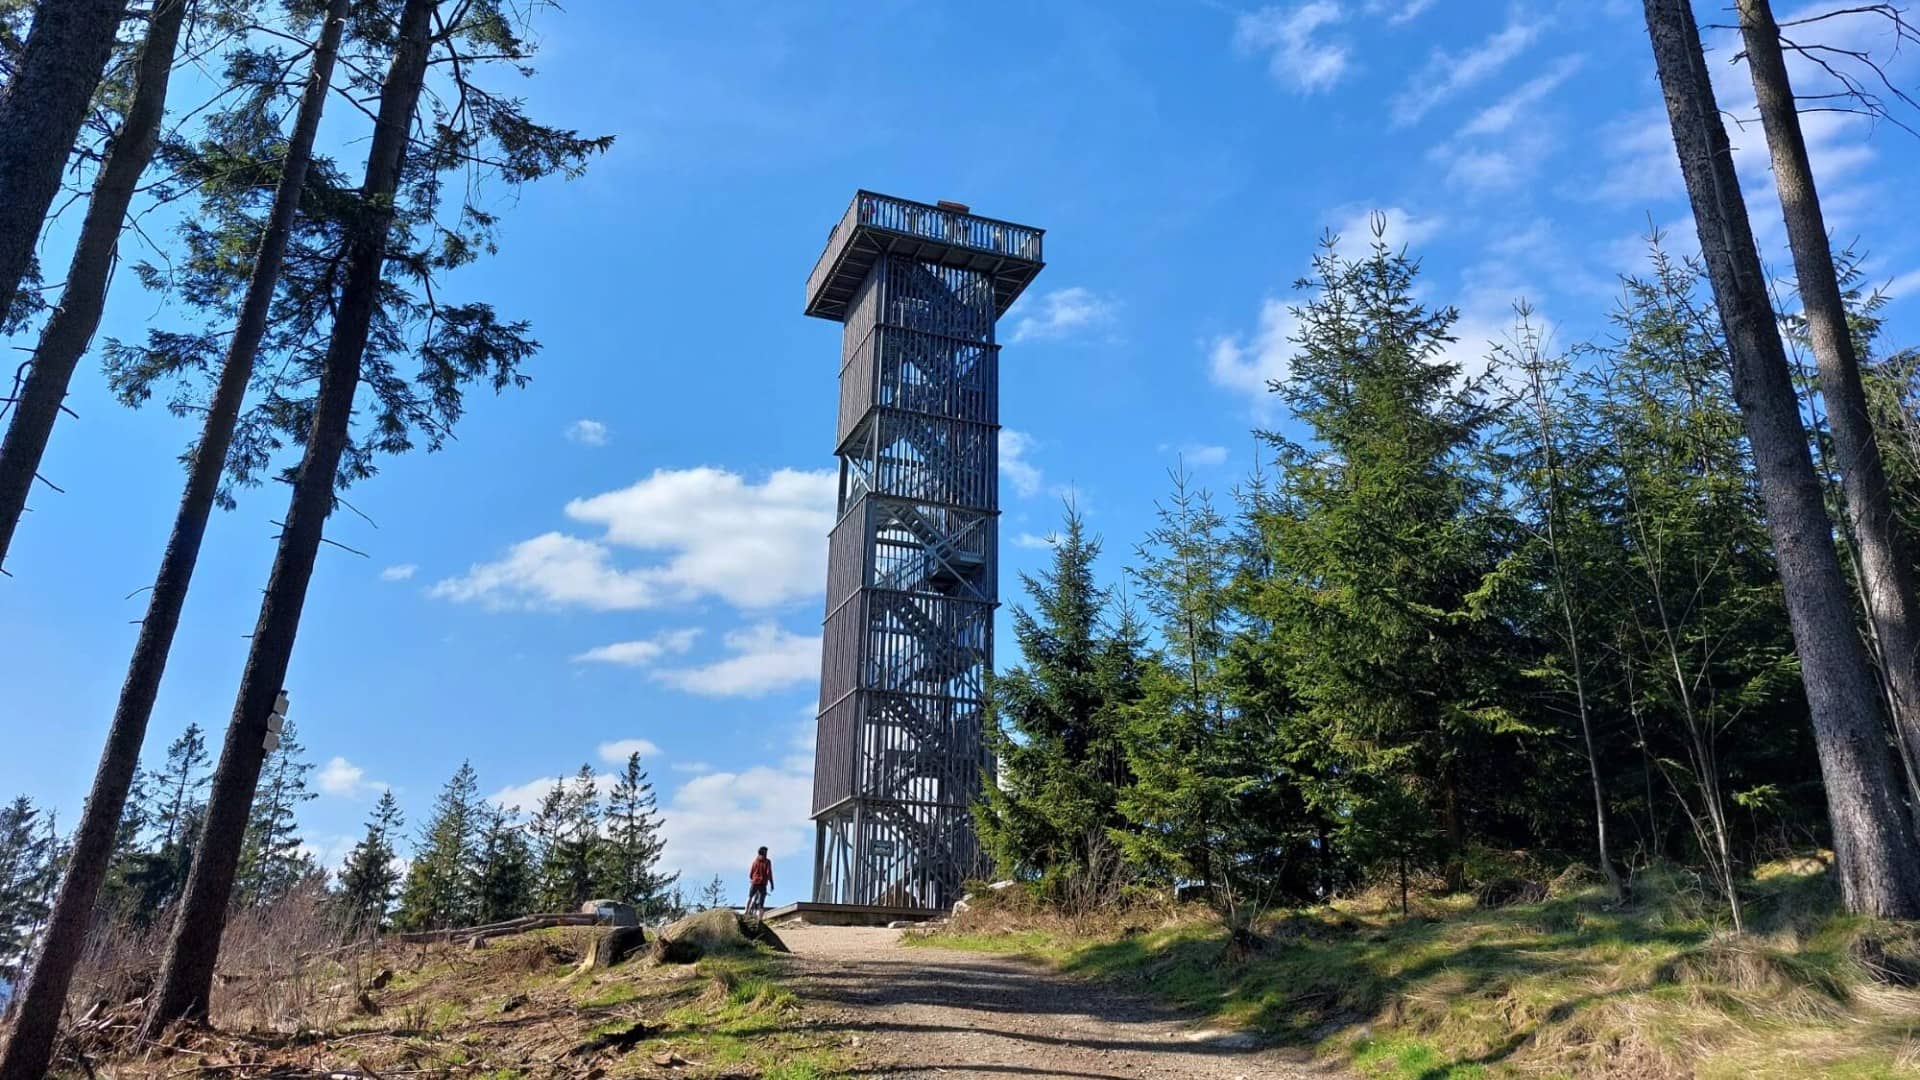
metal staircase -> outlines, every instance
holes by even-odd
[[[814,812],[819,827],[814,900],[825,903],[928,907],[948,906],[978,864],[969,811],[987,765],[980,734],[997,588],[997,349],[993,323],[1040,269],[1040,231],[972,216],[962,208],[909,203],[862,192],[834,232],[809,284],[809,313],[846,322],[841,399],[842,527],[835,534],[838,595],[829,597]],[[860,540],[857,590],[852,539]]]

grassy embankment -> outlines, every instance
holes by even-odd
[[[252,999],[275,1002],[270,1014],[237,1001],[210,1031],[183,1033],[175,1053],[114,1054],[110,1039],[98,1039],[91,1063],[117,1077],[148,1079],[182,1074],[235,1077],[280,1075],[283,1069],[342,1070],[377,1076],[477,1077],[494,1080],[560,1076],[755,1076],[773,1080],[809,1080],[842,1074],[850,1062],[837,1037],[802,1023],[801,1009],[771,954],[760,949],[710,956],[692,965],[656,965],[638,958],[606,970],[577,971],[589,931],[561,928],[497,940],[481,951],[461,945],[397,946],[312,966],[296,977],[282,972],[272,991]]]
[[[1920,1076],[1920,992],[1910,988],[1920,974],[1920,927],[1884,925],[1838,913],[1825,867],[1811,861],[1764,867],[1750,886],[1747,936],[1731,937],[1712,908],[1670,876],[1642,877],[1633,903],[1614,907],[1589,888],[1535,902],[1487,909],[1465,896],[1427,899],[1404,918],[1389,904],[1360,901],[1273,915],[1258,921],[1254,945],[1234,945],[1219,920],[1195,913],[1120,916],[1073,922],[995,903],[969,912],[921,944],[1026,954],[1074,974],[1136,985],[1209,1018],[1301,1045],[1381,1080],[1477,1080],[1502,1076],[1827,1077],[1860,1080]]]

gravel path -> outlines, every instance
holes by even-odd
[[[864,1075],[899,1078],[962,1077],[1068,1077],[1111,1080],[1157,1077],[1199,1080],[1297,1080],[1335,1076],[1295,1052],[1260,1048],[1243,1035],[1197,1029],[1173,1011],[1145,999],[1054,973],[1020,960],[977,953],[899,945],[899,930],[779,926],[781,937],[793,949],[793,963],[803,994],[825,1025],[860,1038],[862,1055],[882,1062]]]

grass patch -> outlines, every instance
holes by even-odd
[[[1122,914],[1091,924],[986,905],[969,912],[950,931],[909,940],[943,947],[1022,954],[1072,974],[1123,984],[1174,1002],[1201,1016],[1343,1060],[1362,1076],[1399,1080],[1472,1080],[1519,1075],[1689,1077],[1823,1076],[1865,1078],[1920,1075],[1920,993],[1890,985],[1884,973],[1910,962],[1913,931],[1838,914],[1824,865],[1803,861],[1763,869],[1751,884],[1749,934],[1732,938],[1712,907],[1675,875],[1641,880],[1634,903],[1615,907],[1591,890],[1506,907],[1482,908],[1469,895],[1425,900],[1407,917],[1384,905],[1360,901],[1270,915],[1255,925],[1255,949],[1234,945],[1220,921],[1198,910]]]
[[[802,1003],[785,981],[777,959],[758,948],[703,960],[691,967],[631,961],[604,971],[578,972],[586,936],[542,931],[500,940],[479,951],[462,944],[388,947],[365,959],[363,979],[385,970],[378,989],[356,979],[320,984],[341,1001],[315,1001],[312,1016],[344,1015],[338,1022],[306,1024],[300,1036],[220,1028],[193,1035],[183,1049],[220,1060],[238,1060],[306,1075],[332,1067],[406,1076],[425,1070],[498,1080],[550,1074],[545,1066],[531,1070],[528,1061],[555,1063],[556,1075],[603,1075],[614,1078],[660,1074],[656,1056],[674,1055],[671,1074],[688,1077],[761,1077],[770,1080],[808,1080],[845,1075],[855,1066],[839,1035],[806,1023]],[[153,1080],[180,1075],[180,1059],[133,1050],[125,1055],[95,1055],[124,1080]],[[349,1049],[336,1054],[325,1047],[346,1034]],[[375,1009],[367,1012],[357,1001],[363,989]]]

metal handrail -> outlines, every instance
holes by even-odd
[[[967,249],[1002,255],[1038,263],[1042,260],[1042,238],[1045,230],[862,190],[856,194],[842,218],[832,227],[826,246],[808,278],[808,296],[814,295],[836,261],[842,236],[862,226],[919,238],[934,240]]]

